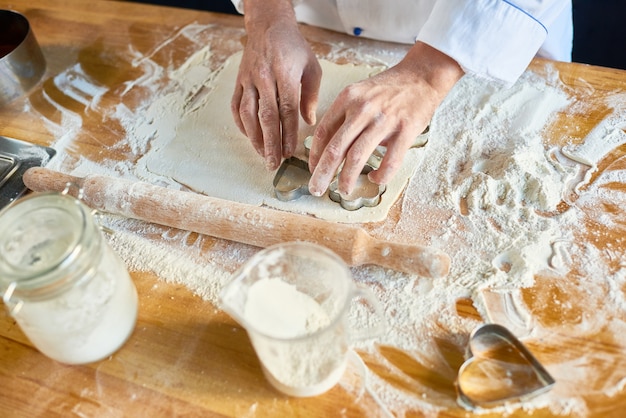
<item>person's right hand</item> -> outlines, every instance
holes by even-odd
[[[283,158],[289,158],[295,150],[298,138],[299,112],[307,124],[315,124],[317,103],[322,71],[318,61],[308,44],[299,31],[290,0],[245,1],[245,22],[247,38],[231,104],[231,108],[235,121],[241,132],[249,138],[256,151],[264,158],[266,167],[270,170],[277,169]]]

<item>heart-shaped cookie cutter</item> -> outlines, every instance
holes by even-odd
[[[461,367],[456,381],[457,395],[457,402],[466,409],[473,409],[483,407],[492,407],[514,400],[523,401],[549,391],[556,382],[553,378],[525,346],[506,328],[497,324],[486,324],[479,327],[472,332],[469,342],[469,357]]]
[[[308,183],[311,175],[309,171],[307,162],[295,157],[290,157],[283,161],[276,174],[273,181],[274,191],[277,198],[282,201],[291,201],[297,199],[302,196],[309,194]]]

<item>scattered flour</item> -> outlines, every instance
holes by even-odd
[[[457,407],[453,395],[444,393],[396,368],[393,352],[400,351],[420,365],[452,383],[458,366],[449,362],[449,350],[438,345],[445,338],[462,357],[469,333],[478,321],[459,316],[455,306],[460,298],[470,298],[483,318],[515,325],[531,341],[541,341],[559,355],[547,355],[542,361],[558,383],[552,391],[525,403],[509,405],[488,413],[511,414],[545,409],[556,415],[586,416],[588,398],[599,395],[601,399],[623,396],[626,346],[623,313],[626,308],[626,254],[623,186],[626,176],[623,158],[601,172],[599,163],[625,142],[626,100],[623,94],[607,95],[604,105],[615,110],[581,142],[561,148],[546,148],[545,130],[559,113],[577,106],[551,67],[547,78],[528,72],[511,88],[503,91],[482,80],[466,77],[456,86],[435,115],[421,163],[405,190],[401,214],[392,221],[368,226],[371,233],[389,240],[424,242],[446,250],[453,258],[451,272],[446,279],[429,280],[372,266],[352,269],[354,279],[370,287],[382,302],[389,326],[386,333],[374,343],[360,343],[357,349],[372,362],[389,370],[392,380],[370,372],[370,388],[397,417],[417,410],[430,417]],[[209,83],[226,57],[213,54],[215,42],[242,37],[242,30],[214,35],[214,26],[188,25],[150,53],[143,55],[131,47],[128,52],[134,65],[143,75],[128,81],[118,93],[121,102],[113,109],[102,109],[101,95],[110,93],[76,67],[58,75],[55,82],[68,96],[77,98],[91,112],[102,112],[104,119],[114,120],[124,128],[125,136],[118,146],[128,150],[128,161],[91,161],[75,155],[72,142],[81,130],[83,116],[48,99],[62,114],[57,121],[45,121],[58,139],[54,146],[59,153],[51,162],[50,167],[74,174],[98,173],[131,178],[145,177],[153,183],[174,186],[169,179],[135,171],[137,161],[150,150],[156,135],[174,135],[180,113],[150,114],[151,104],[168,97],[191,106],[196,103],[190,95]],[[110,216],[106,219],[116,232],[110,239],[131,270],[151,271],[164,280],[181,283],[213,304],[232,272],[257,250],[246,246],[153,226]],[[614,334],[617,355],[592,354],[592,350],[571,351],[581,340],[592,340],[600,327]],[[200,51],[182,63],[159,62],[157,51],[175,47],[178,39],[183,39]],[[380,58],[362,56],[339,44],[325,55],[338,59],[380,63]],[[541,279],[546,290],[531,300],[522,293]],[[563,315],[558,324],[549,322],[540,312],[553,306]],[[139,89],[145,94],[143,101],[131,105],[126,99]],[[606,246],[592,236],[616,230]],[[358,322],[368,317],[357,309],[351,320]],[[382,54],[384,63],[392,64],[397,57]],[[241,48],[232,40],[231,51]]]

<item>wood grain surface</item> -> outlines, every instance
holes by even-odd
[[[227,315],[180,284],[169,283],[150,273],[131,271],[140,296],[138,325],[128,342],[115,354],[100,362],[82,366],[61,365],[38,353],[6,311],[0,314],[0,415],[10,417],[179,417],[352,417],[385,416],[376,399],[367,392],[357,397],[343,384],[318,397],[299,399],[282,396],[266,382],[246,332]],[[67,115],[51,104],[55,103],[81,116],[71,143],[62,144],[71,158],[122,161],[131,153],[117,145],[125,130],[113,120],[104,120],[99,110],[117,105],[120,91],[142,74],[128,56],[134,52],[175,65],[186,62],[196,46],[181,39],[175,45],[165,42],[187,24],[214,25],[214,51],[224,59],[245,42],[242,17],[113,1],[49,0],[0,0],[0,8],[21,11],[29,20],[49,66],[42,82],[26,97],[0,110],[0,134],[48,146],[66,134],[54,130]],[[535,286],[522,290],[521,297],[539,323],[549,325],[556,331],[550,341],[528,340],[528,348],[546,365],[563,359],[592,372],[584,395],[586,417],[620,417],[626,408],[626,379],[611,393],[604,392],[602,382],[626,377],[626,345],[614,333],[624,321],[626,312],[616,312],[584,338],[569,334],[567,328],[598,308],[585,302],[586,279],[573,270],[558,279],[538,274]],[[582,112],[561,113],[548,134],[551,144],[577,143],[611,111],[602,100],[612,94],[626,91],[626,71],[577,64],[555,63],[560,79],[579,100],[587,104]],[[410,395],[422,397],[419,387],[427,387],[448,401],[455,398],[454,377],[394,347],[380,347],[383,356],[394,366],[394,371],[362,352],[363,359],[373,373]],[[611,270],[624,269],[625,226],[624,199],[619,202],[598,202],[594,210],[620,218],[621,228],[609,229],[590,213],[576,236],[579,244],[597,246]],[[301,29],[320,57],[330,53],[333,45],[385,51],[400,57],[407,47],[353,38],[306,26]],[[79,96],[66,96],[55,83],[55,76],[78,64],[92,79],[109,88],[94,108]],[[465,357],[465,351],[452,331],[440,330],[433,342],[451,370],[458,370]],[[456,301],[457,316],[477,324],[486,321],[469,298]],[[486,411],[474,414],[454,405],[435,414],[442,417],[495,417],[503,414]],[[624,166],[626,149],[616,149],[600,166],[600,172]],[[511,407],[510,416],[554,417],[549,407],[525,410],[522,406]],[[363,225],[368,232],[389,230],[399,216],[400,206],[395,205],[385,225]],[[124,104],[131,109],[142,100],[142,92],[135,89],[124,97]],[[549,77],[545,61],[534,60],[532,69]],[[405,412],[407,417],[433,416],[432,411],[416,409]],[[208,247],[222,241],[206,238]],[[626,185],[619,183],[614,188],[626,192]],[[624,295],[626,287],[610,290]],[[353,367],[348,369],[350,377],[358,374]],[[576,359],[588,359],[588,364],[577,363]],[[569,301],[557,306],[551,300]]]

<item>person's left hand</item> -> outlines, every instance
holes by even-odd
[[[378,145],[386,146],[386,152],[379,168],[369,173],[370,180],[379,184],[386,184],[401,166],[405,155],[418,135],[426,128],[436,109],[450,89],[463,76],[463,71],[453,59],[425,44],[417,42],[399,64],[372,77],[346,87],[338,96],[326,112],[315,131],[309,157],[309,165],[312,175],[309,184],[310,193],[319,197],[325,192],[343,162],[337,189],[342,194],[350,194],[367,160]]]

